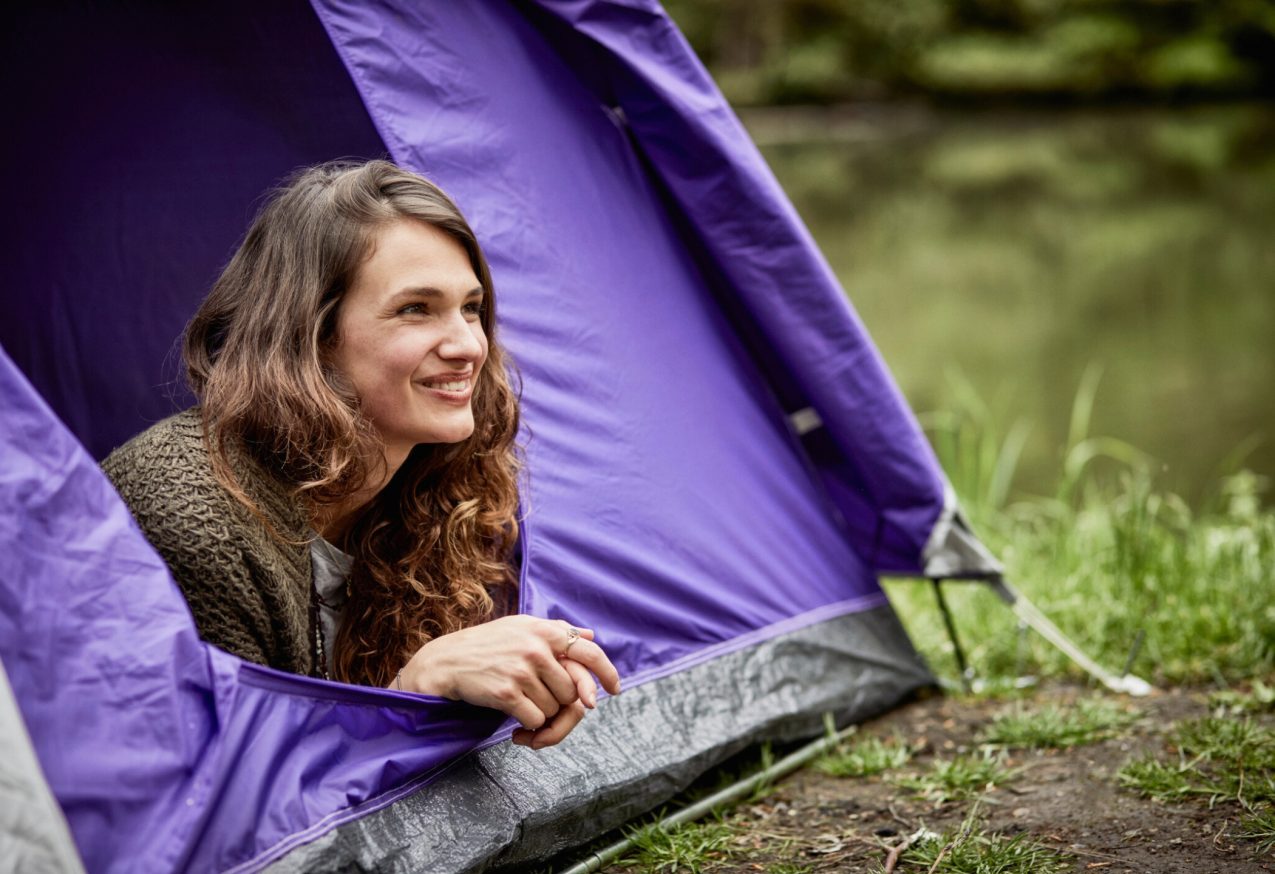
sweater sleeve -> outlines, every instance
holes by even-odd
[[[271,656],[285,649],[276,638],[278,623],[271,621],[271,606],[254,578],[253,559],[243,541],[243,509],[233,502],[213,477],[206,458],[160,427],[145,433],[111,454],[102,465],[145,535],[168,566],[192,613],[202,639],[248,661],[288,669]]]

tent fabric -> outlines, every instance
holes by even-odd
[[[75,15],[28,9],[5,61],[24,83],[17,111],[39,136],[19,143],[10,174],[51,153],[62,174],[8,180],[27,225],[0,242],[12,292],[0,300],[0,367],[0,655],[33,746],[89,871],[306,869],[347,864],[394,870],[472,870],[539,857],[665,798],[701,770],[753,740],[815,730],[824,710],[864,719],[929,680],[875,581],[881,570],[918,572],[944,506],[943,477],[871,343],[798,218],[682,38],[653,3],[432,3],[320,1],[100,8]],[[499,714],[453,702],[318,681],[250,665],[199,641],[180,593],[92,459],[185,401],[172,389],[171,343],[244,228],[261,190],[298,165],[340,156],[385,153],[432,177],[456,198],[488,252],[500,301],[501,335],[521,370],[528,477],[523,489],[522,610],[593,627],[625,678],[625,693],[603,703],[559,749],[534,753],[513,747]],[[821,425],[798,435],[789,417],[806,409]]]
[[[702,275],[666,218],[667,210],[626,133],[548,41],[514,6],[503,4],[401,4],[391,17],[361,3],[318,7],[393,158],[423,171],[456,197],[486,247],[500,298],[502,329],[524,378],[523,406],[529,427],[524,609],[605,630],[606,649],[624,675],[638,682],[711,647],[801,613],[870,594],[881,597],[874,574],[852,547],[761,373],[704,290]],[[472,64],[468,58],[500,57],[500,64]],[[607,585],[607,580],[641,580],[641,586]]]
[[[919,557],[943,505],[944,478],[927,443],[834,275],[741,125],[676,27],[655,2],[555,0],[515,4],[488,3],[449,8],[403,2],[392,17],[362,3],[314,2],[392,155],[403,164],[424,168],[480,211],[492,197],[503,197],[500,227],[511,231],[511,249],[523,228],[508,226],[512,206],[535,194],[541,210],[557,191],[573,192],[564,205],[577,208],[580,193],[592,201],[611,193],[594,167],[607,157],[627,153],[623,175],[650,174],[641,187],[669,196],[685,234],[677,241],[682,252],[699,252],[709,273],[696,279],[734,298],[764,341],[765,367],[789,389],[791,410],[812,406],[825,425],[807,457],[815,460],[844,520],[846,535],[871,567],[880,572],[920,573]],[[550,289],[563,283],[560,260],[547,271]],[[566,103],[576,110],[565,129],[545,122],[562,118]],[[526,277],[530,247],[519,249],[518,277]],[[470,58],[498,56],[502,63],[472,66]],[[542,88],[552,91],[552,106],[534,96]],[[601,232],[624,232],[623,223],[612,220]]]
[[[198,640],[178,591],[95,464],[0,354],[0,501],[15,509],[0,527],[0,581],[4,581],[0,661],[15,671],[15,692],[48,780],[66,814],[87,868],[94,871],[255,870],[272,862],[306,871],[356,862],[382,870],[482,871],[496,854],[523,861],[564,848],[665,798],[711,764],[753,740],[815,731],[825,711],[856,720],[881,711],[932,680],[887,606],[870,595],[855,613],[843,605],[761,630],[751,640],[610,699],[559,749],[535,753],[504,743],[490,745],[500,715],[447,701],[323,682],[247,664]],[[344,832],[307,850],[305,845],[340,826]]]
[[[147,426],[191,404],[183,383],[175,341],[240,239],[263,193],[295,168],[339,157],[371,159],[387,152],[320,22],[303,0],[226,0],[216,3],[81,2],[27,5],[12,15],[1,37],[0,76],[9,86],[9,111],[14,135],[0,141],[0,176],[9,199],[0,251],[8,280],[0,300],[0,342],[59,416],[98,459]]]

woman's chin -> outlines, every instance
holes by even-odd
[[[439,426],[431,429],[431,433],[428,439],[420,442],[442,444],[454,444],[462,442],[470,438],[474,431],[474,423],[471,417],[466,420]]]

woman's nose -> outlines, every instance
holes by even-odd
[[[485,351],[485,335],[481,322],[468,320],[461,313],[448,320],[447,332],[439,346],[439,353],[442,358],[473,361],[480,359]]]

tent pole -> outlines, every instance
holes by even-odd
[[[1037,607],[1001,577],[999,576],[988,580],[994,590],[1010,606],[1014,613],[1094,678],[1112,691],[1139,697],[1150,694],[1155,689],[1147,681],[1128,673],[1118,677],[1105,669],[1084,653],[1077,644],[1069,638]]]
[[[971,682],[972,672],[968,666],[966,658],[956,630],[955,624],[941,587],[941,580],[937,578],[931,578],[936,599],[949,637],[954,648],[954,654],[958,667],[962,688],[967,695],[972,692]]]
[[[851,725],[838,732],[828,734],[806,745],[760,772],[745,778],[693,804],[659,820],[651,828],[667,831],[700,818],[727,804],[735,802],[747,796],[760,787],[777,780],[798,769],[825,752],[837,746],[857,731],[857,726]],[[560,874],[593,874],[629,851],[633,845],[633,837],[629,836],[592,854],[582,861],[558,873]]]

